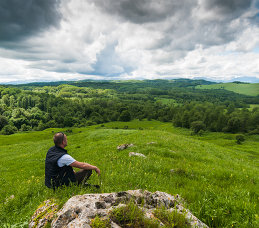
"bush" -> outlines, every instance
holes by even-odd
[[[254,135],[259,134],[259,125],[257,128],[253,130],[248,133],[250,135]]]
[[[43,122],[44,121],[40,121],[38,126],[37,129],[39,131],[41,131],[47,128]]]
[[[198,135],[201,136],[205,133],[205,131],[201,129],[200,131],[199,129]]]
[[[236,136],[236,143],[239,144],[240,144],[245,141],[245,139],[244,135],[240,134],[239,134],[237,135]]]
[[[0,131],[4,126],[8,125],[8,119],[4,116],[0,115]]]
[[[196,135],[200,130],[201,130],[205,131],[206,129],[206,128],[205,124],[201,121],[195,121],[191,123],[191,128]]]
[[[31,126],[24,124],[23,124],[20,129],[20,131],[31,131],[32,130]]]
[[[90,120],[85,122],[87,123],[84,125],[88,126],[91,126],[96,124],[96,123]]]
[[[10,125],[5,125],[2,129],[1,133],[4,135],[9,135],[14,134],[17,130],[18,129],[14,126]]]
[[[122,112],[119,118],[120,121],[127,122],[131,120],[131,116],[129,112],[130,111],[125,110],[123,111]]]

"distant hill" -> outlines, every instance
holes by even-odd
[[[242,82],[255,83],[259,83],[259,78],[255,77],[240,77],[236,78],[233,80]]]
[[[258,96],[259,94],[259,83],[245,83],[237,81],[236,82],[230,83],[222,83],[207,85],[199,85],[194,88],[199,89],[221,89],[228,90],[233,92],[250,96]]]
[[[91,87],[95,89],[101,88],[102,89],[113,89],[118,90],[116,89],[122,88],[123,90],[123,86],[138,88],[150,87],[153,88],[158,88],[185,87],[194,87],[198,85],[208,85],[215,84],[215,82],[211,82],[206,80],[201,79],[197,80],[187,79],[183,79],[179,78],[181,79],[176,79],[166,80],[162,79],[150,80],[90,80],[70,81],[66,81],[44,82],[38,82],[30,83],[15,85],[13,86],[22,87],[35,86],[39,87],[50,86],[57,86],[65,84],[70,85],[74,85],[80,87]]]

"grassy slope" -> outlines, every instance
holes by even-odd
[[[255,96],[259,95],[259,83],[247,84],[228,83],[227,83],[218,83],[220,84],[204,85],[200,85],[195,87],[198,89],[223,89],[246,95]]]
[[[233,135],[227,134],[211,133],[202,137],[191,136],[188,130],[174,128],[169,124],[162,123],[155,121],[135,121],[128,123],[121,123],[117,122],[105,124],[104,128],[94,126],[86,128],[76,129],[68,136],[68,152],[79,161],[85,161],[100,167],[102,174],[99,179],[95,174],[91,179],[90,183],[102,183],[101,192],[109,192],[133,189],[147,189],[151,191],[165,191],[171,194],[179,194],[185,199],[188,206],[195,214],[211,227],[257,227],[256,218],[258,209],[258,170],[259,142],[258,138],[250,138],[242,145],[235,144]],[[73,187],[53,192],[44,187],[44,161],[46,152],[52,144],[52,130],[58,131],[60,129],[48,129],[42,132],[25,133],[8,136],[0,136],[0,153],[1,157],[0,170],[0,224],[17,224],[26,226],[29,218],[40,203],[47,198],[55,198],[62,204],[73,195],[86,193],[95,191],[87,188]],[[117,151],[116,146],[123,143],[132,143],[136,146],[123,151]],[[146,159],[128,156],[128,152],[138,152],[147,155]],[[120,129],[111,129],[115,127],[122,128],[126,125],[130,128],[126,130]],[[11,195],[15,195],[14,199],[6,200]],[[149,141],[157,143],[148,145]],[[175,169],[172,174],[169,169]],[[138,130],[139,126],[145,130]]]

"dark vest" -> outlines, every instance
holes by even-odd
[[[46,156],[45,165],[45,185],[49,188],[55,188],[64,185],[68,186],[70,182],[76,182],[75,176],[73,170],[71,166],[67,166],[59,167],[57,164],[58,159],[62,157],[63,155],[67,154],[67,150],[64,149],[57,146],[52,146],[48,151]]]

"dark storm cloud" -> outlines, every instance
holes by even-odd
[[[95,5],[99,7],[106,12],[110,14],[119,16],[124,19],[138,24],[153,22],[157,22],[162,21],[168,17],[174,16],[176,14],[180,14],[183,16],[182,21],[191,16],[191,11],[195,6],[199,6],[203,7],[207,10],[215,11],[217,13],[221,15],[227,15],[233,17],[237,16],[241,13],[247,10],[252,4],[253,0],[205,0],[201,1],[193,0],[134,0],[122,0],[118,1],[108,0],[94,0]]]
[[[208,1],[209,0],[205,1],[204,0],[205,8],[215,10],[219,13],[224,14],[232,14],[239,13],[245,11],[251,6],[252,2],[252,0],[212,0]]]
[[[118,1],[108,0],[105,1],[101,0],[97,0],[93,2],[103,10],[110,14],[119,16],[125,20],[131,21],[131,22],[139,24],[151,22],[157,22],[161,21],[165,19],[169,16],[171,16],[177,13],[181,10],[188,4],[188,9],[196,2],[191,0],[186,0],[184,4],[180,1],[164,0],[122,0]]]
[[[58,11],[60,0],[0,0],[0,41],[11,41],[26,37],[49,27],[50,26],[57,26],[61,17]]]
[[[50,77],[57,81],[60,77],[68,79],[74,78],[73,74],[90,75],[95,75],[101,78],[146,78],[175,75],[184,76],[206,74],[215,77],[229,71],[226,77],[239,75],[239,72],[254,74],[258,75],[257,65],[254,63],[256,54],[251,52],[258,46],[258,16],[259,0],[117,0],[0,0],[0,82],[9,79],[1,78],[6,75],[12,75],[19,80],[26,77],[31,80],[33,74],[38,78]],[[225,51],[236,52],[236,56],[232,55],[225,56]]]

